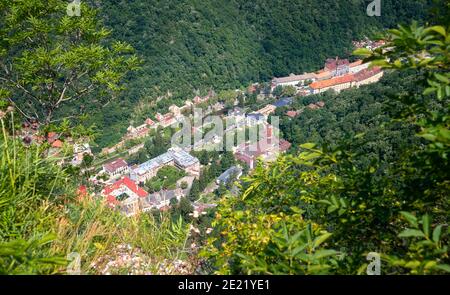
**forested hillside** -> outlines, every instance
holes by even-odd
[[[423,17],[425,1],[383,1],[383,17],[371,18],[366,15],[367,1],[321,1],[301,0],[279,1],[245,1],[241,0],[225,1],[201,1],[197,0],[171,1],[124,1],[110,0],[103,2],[100,8],[104,13],[107,25],[113,29],[114,38],[130,42],[145,59],[144,70],[138,74],[134,85],[144,86],[144,93],[149,95],[162,94],[168,91],[185,95],[196,89],[204,90],[210,87],[225,89],[233,89],[252,81],[266,81],[275,76],[314,70],[321,66],[327,57],[348,55],[352,51],[351,41],[382,28],[389,28],[411,19],[419,19]]]
[[[127,91],[123,92],[121,98],[100,113],[94,115],[93,122],[100,126],[108,126],[97,140],[102,146],[117,139],[126,127],[138,102],[143,102],[147,105],[157,97],[171,93],[171,98],[160,101],[154,109],[164,109],[173,102],[180,102],[192,97],[196,89],[203,93],[210,89],[235,89],[247,85],[251,82],[269,81],[272,77],[320,69],[326,57],[347,56],[352,52],[351,41],[373,34],[381,29],[394,27],[398,23],[408,22],[412,19],[424,19],[430,1],[407,1],[389,0],[383,1],[382,17],[367,17],[366,10],[369,1],[362,0],[344,1],[283,0],[273,1],[266,0],[254,1],[236,0],[228,1],[192,0],[146,1],[106,0],[97,5],[102,13],[106,25],[112,29],[114,39],[126,41],[132,45],[143,59],[142,69],[130,77]]]
[[[299,98],[295,102],[291,108],[283,108],[276,111],[281,118],[280,127],[284,137],[293,144],[292,153],[296,154],[300,149],[300,145],[306,142],[312,142],[322,145],[326,145],[331,149],[346,145],[346,151],[359,154],[358,165],[369,167],[372,161],[378,160],[384,164],[389,163],[396,159],[400,150],[420,142],[419,138],[414,135],[414,128],[407,124],[399,122],[389,123],[389,118],[393,117],[400,106],[394,99],[398,92],[405,92],[420,91],[422,87],[419,83],[421,78],[413,73],[389,73],[378,83],[357,89],[352,89],[337,95],[330,93]],[[284,114],[290,109],[303,109],[302,113],[294,118],[290,118]],[[310,103],[316,103],[320,101],[324,102],[326,106],[317,110],[313,110],[307,107]]]

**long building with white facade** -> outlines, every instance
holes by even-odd
[[[194,176],[199,177],[200,173],[200,163],[198,159],[192,156],[187,152],[180,148],[170,148],[167,152],[140,165],[132,170],[130,174],[131,179],[136,182],[140,183],[144,183],[148,180],[156,176],[158,171],[163,167],[171,165],[183,170],[190,175]]]

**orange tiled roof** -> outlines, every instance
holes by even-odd
[[[125,186],[138,196],[142,198],[146,197],[148,194],[144,189],[140,188],[137,184],[127,177],[125,177],[114,183],[104,188],[103,194],[107,196],[107,198],[110,198],[112,192],[119,189],[123,186]]]
[[[362,60],[358,60],[356,61],[352,63],[351,62],[349,66],[351,67],[355,67],[360,65],[364,62]]]
[[[77,198],[78,200],[82,200],[84,198],[88,196],[88,191],[86,186],[83,185],[79,186],[79,187],[77,191]]]
[[[294,118],[299,114],[295,111],[289,111],[285,114],[288,114],[286,115],[292,118]]]
[[[353,74],[349,74],[347,75],[330,79],[321,81],[317,81],[310,84],[310,88],[315,89],[321,89],[330,87],[351,82],[354,81],[354,76]]]
[[[331,72],[329,71],[322,70],[314,74],[316,79],[320,80],[321,79],[325,79],[331,76]]]
[[[52,143],[52,147],[55,148],[62,148],[63,146],[63,142],[60,140],[56,140]]]
[[[355,81],[357,81],[359,82],[367,79],[381,72],[381,67],[373,67],[373,68],[360,71],[360,72],[355,74]]]

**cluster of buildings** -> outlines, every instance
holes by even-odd
[[[103,165],[103,173],[108,174],[111,182],[102,190],[102,195],[110,206],[117,207],[128,216],[156,208],[161,210],[170,205],[170,199],[179,199],[187,193],[181,188],[168,191],[164,190],[151,194],[145,191],[141,185],[156,176],[160,169],[167,166],[173,166],[184,171],[193,179],[198,178],[201,172],[201,166],[198,159],[189,154],[189,150],[199,145],[204,146],[213,145],[220,142],[223,138],[214,138],[202,141],[184,149],[178,147],[170,148],[167,152],[144,163],[131,167],[121,158]],[[317,72],[272,79],[272,89],[278,86],[294,86],[301,95],[317,94],[330,90],[339,92],[352,87],[358,87],[379,81],[383,75],[381,68],[377,67],[370,68],[368,63],[359,60],[352,62],[346,59],[327,59],[323,69]],[[224,119],[233,119],[232,127],[227,125],[225,132],[233,132],[237,129],[258,125],[264,130],[255,142],[247,141],[233,148],[233,154],[236,160],[246,163],[250,169],[254,169],[259,158],[265,162],[276,160],[279,154],[285,152],[290,149],[291,143],[276,136],[272,125],[267,123],[268,117],[278,109],[293,104],[293,98],[283,98],[273,103],[267,105],[253,113],[246,114],[244,110],[236,107]],[[151,130],[159,127],[166,128],[180,121],[183,113],[191,112],[195,105],[208,103],[215,94],[211,93],[204,97],[197,96],[192,100],[187,100],[181,108],[173,104],[166,114],[157,113],[154,120],[149,118],[141,125],[136,127],[131,126],[127,129],[127,133],[118,145],[104,152],[109,153],[124,145],[127,140],[138,139],[148,136]],[[234,165],[217,178],[216,184],[226,184],[234,177],[239,178],[242,174],[242,169]],[[88,146],[83,145],[78,147],[74,161],[80,162],[79,154],[84,154]],[[372,43],[368,40],[354,46],[379,47],[383,43]],[[307,108],[314,110],[325,107],[325,103],[321,101],[307,106]],[[218,111],[224,108],[224,104],[216,103],[213,107],[212,102],[208,109]],[[291,118],[298,116],[302,111],[295,111],[291,110],[286,113]],[[256,84],[249,86],[249,92],[256,91]]]
[[[265,162],[269,162],[275,160],[280,153],[284,153],[291,147],[291,143],[283,139],[280,139],[274,135],[273,125],[267,124],[264,136],[261,137],[258,142],[254,143],[244,143],[237,147],[234,153],[235,159],[244,162],[248,165],[250,169],[254,169],[256,165],[258,158]]]
[[[272,87],[273,89],[279,86],[285,87],[288,86],[294,86],[302,95],[317,94],[330,90],[333,90],[338,93],[346,89],[353,87],[359,87],[363,85],[374,83],[380,80],[383,75],[383,71],[378,67],[369,68],[370,63],[363,63],[362,59],[351,63],[349,60],[336,58],[337,59],[327,59],[327,60],[323,69],[314,73],[306,73],[302,75],[296,75],[292,74],[288,77],[276,78],[272,79]]]
[[[163,167],[168,166],[173,166],[186,172],[190,177],[197,178],[200,176],[200,164],[199,160],[180,148],[171,148],[166,153],[134,167],[130,167],[126,161],[120,158],[103,165],[103,169],[101,173],[106,173],[110,178],[106,187],[102,190],[101,195],[111,207],[118,208],[129,217],[143,211],[148,211],[154,208],[159,209],[169,205],[171,199],[175,198],[179,199],[186,194],[181,188],[168,191],[162,191],[150,194],[143,189],[140,185],[152,178],[156,176],[158,171]]]
[[[378,40],[374,41],[369,39],[370,38],[366,38],[360,41],[354,41],[352,42],[354,47],[358,49],[361,48],[366,48],[372,50],[373,50],[380,47],[385,45],[387,43],[383,40]]]
[[[57,163],[62,164],[69,162],[74,166],[80,166],[87,155],[93,156],[92,151],[87,139],[83,138],[76,141],[70,137],[64,137],[59,133],[51,131],[44,136],[39,133],[39,124],[36,120],[31,123],[24,122],[18,135],[22,138],[25,143],[42,145],[43,144],[48,144],[49,146],[47,153],[48,156],[59,157],[62,159]],[[65,145],[73,147],[73,151],[72,158],[66,159],[68,150],[65,150],[64,155],[62,152]]]
[[[119,143],[112,147],[103,149],[101,154],[111,154],[124,147],[126,142],[126,141],[139,139],[147,137],[152,129],[158,129],[158,127],[166,128],[171,126],[176,123],[182,118],[182,114],[185,112],[191,111],[193,107],[202,103],[207,103],[215,94],[211,90],[208,95],[203,97],[197,96],[192,100],[186,100],[184,105],[181,108],[175,105],[171,105],[168,112],[164,114],[158,113],[154,116],[155,120],[150,119],[152,118],[147,118],[143,124],[136,127],[132,126],[132,125],[127,128],[127,132]],[[216,110],[220,110],[224,108],[223,104],[217,103],[210,108]]]
[[[105,187],[101,193],[108,205],[112,208],[119,209],[121,213],[122,213],[129,217],[140,213],[141,212],[147,212],[153,209],[161,210],[162,209],[169,206],[172,199],[180,200],[180,198],[184,196],[184,192],[181,188],[169,191],[162,191],[152,194],[150,194],[128,177],[124,176],[114,183]]]

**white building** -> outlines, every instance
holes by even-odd
[[[200,164],[199,160],[180,148],[171,148],[165,153],[144,163],[140,165],[136,168],[132,170],[130,175],[132,180],[139,183],[143,183],[157,175],[157,173],[162,167],[171,165],[183,170],[190,175],[198,177],[200,176]]]
[[[85,155],[89,155],[93,156],[89,143],[85,143],[81,144],[75,144],[74,147],[74,153],[72,161],[72,165],[76,166],[81,165]]]
[[[363,63],[361,59],[349,64],[350,68],[349,67],[350,73],[355,74],[362,71],[363,70],[368,69],[370,63]]]
[[[110,179],[114,179],[118,178],[123,175],[128,174],[130,170],[128,165],[126,161],[121,158],[120,158],[108,163],[103,165],[103,171],[109,175]]]
[[[286,87],[287,86],[293,86],[295,87],[304,85],[306,81],[312,81],[312,82],[316,80],[316,77],[314,73],[305,73],[302,75],[297,75],[291,74],[291,75],[287,77],[275,78],[272,80],[272,88],[274,88],[278,86]]]

